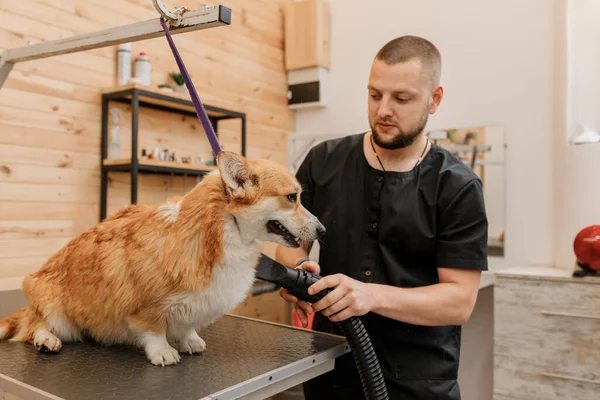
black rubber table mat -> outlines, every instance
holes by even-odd
[[[182,360],[176,365],[163,367],[152,365],[141,350],[123,347],[107,347],[90,343],[64,344],[59,354],[40,354],[32,345],[2,341],[0,345],[0,373],[16,380],[64,399],[201,399],[235,385],[240,385],[250,380],[255,387],[259,383],[265,387],[274,371],[279,379],[286,374],[290,376],[311,364],[315,356],[332,358],[348,351],[345,338],[318,333],[227,315],[209,327],[199,333],[208,346],[204,353],[192,355],[182,353]]]

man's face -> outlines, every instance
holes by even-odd
[[[421,62],[417,60],[411,60],[393,65],[388,65],[384,62],[376,59],[373,63],[370,74],[368,88],[369,95],[368,106],[369,122],[373,135],[373,139],[378,146],[389,149],[394,149],[408,146],[425,128],[429,115],[434,113],[441,100],[443,91],[441,86],[432,87],[427,73],[423,73]]]

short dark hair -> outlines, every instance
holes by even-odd
[[[424,70],[428,72],[430,81],[433,87],[439,85],[441,74],[441,54],[435,45],[428,40],[417,36],[406,35],[394,39],[385,44],[379,51],[375,58],[384,62],[390,65],[415,59],[419,59],[422,63]]]

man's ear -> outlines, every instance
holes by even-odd
[[[217,164],[222,178],[226,185],[228,192],[234,197],[240,197],[256,188],[256,178],[250,169],[246,160],[244,157],[236,153],[227,151],[222,151],[217,157]]]
[[[431,100],[429,106],[428,113],[433,115],[437,110],[442,100],[444,92],[444,88],[440,85],[436,87],[435,87],[432,93]]]

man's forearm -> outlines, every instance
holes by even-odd
[[[385,285],[369,284],[374,301],[371,311],[386,317],[417,325],[431,326],[460,325],[465,323],[469,318],[474,305],[474,298],[457,283],[440,283],[435,285],[413,288],[401,288]]]

